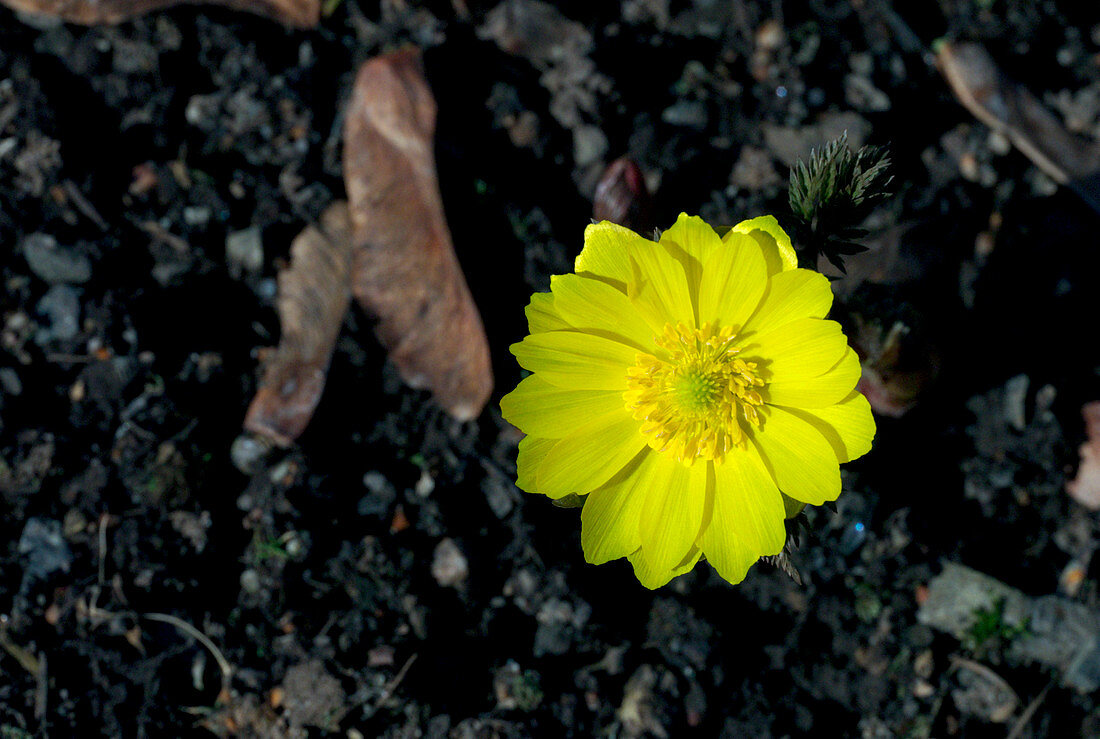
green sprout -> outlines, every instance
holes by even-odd
[[[887,151],[880,147],[864,146],[854,153],[849,149],[846,132],[822,149],[811,151],[808,163],[799,159],[790,172],[789,202],[794,221],[791,231],[795,242],[800,246],[802,263],[814,269],[819,255],[824,255],[840,272],[845,272],[843,258],[867,250],[858,240],[866,236],[867,231],[859,226],[870,213],[874,206],[890,195],[886,190],[893,178],[887,172],[890,162]]]
[[[1013,625],[1006,621],[1004,616],[1006,600],[1003,596],[989,608],[980,607],[974,610],[974,620],[967,631],[965,639],[965,643],[970,650],[975,652],[981,650],[994,640],[1002,642],[1010,642],[1029,632],[1030,619],[1026,619],[1021,623]]]

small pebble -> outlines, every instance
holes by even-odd
[[[264,468],[265,462],[271,446],[261,438],[247,434],[242,434],[237,437],[231,445],[230,454],[232,464],[242,473],[248,475],[256,474]]]
[[[262,585],[260,576],[256,570],[250,568],[243,571],[240,576],[240,584],[243,591],[250,594],[257,594],[261,589]]]
[[[206,206],[188,206],[184,208],[182,213],[185,224],[191,227],[197,227],[206,225],[212,217],[212,211],[210,207]]]
[[[449,538],[443,538],[435,548],[431,568],[431,574],[438,584],[444,587],[458,587],[466,581],[469,573],[468,561],[455,542]]]
[[[18,396],[22,393],[23,387],[20,378],[14,369],[10,367],[0,368],[0,389],[4,394],[12,396]]]
[[[91,279],[92,267],[89,258],[70,248],[59,246],[55,238],[48,234],[37,233],[27,236],[22,243],[22,251],[32,272],[37,276],[50,284],[71,283],[81,284]]]
[[[226,258],[230,273],[235,278],[239,277],[244,273],[252,274],[262,270],[264,257],[261,231],[258,226],[252,226],[243,230],[230,233],[226,239]]]
[[[52,341],[71,341],[79,334],[79,322],[80,304],[77,289],[64,284],[54,284],[38,302],[36,306],[37,313],[46,319],[47,325],[40,328],[35,337],[36,344],[44,345]]]
[[[420,497],[425,498],[429,496],[434,490],[435,486],[435,479],[429,474],[427,470],[423,470],[414,488],[414,492]]]
[[[23,576],[32,581],[44,578],[56,571],[68,572],[72,561],[72,554],[63,537],[63,527],[60,521],[39,517],[29,517],[17,543],[17,549],[24,562]]]
[[[397,492],[393,485],[380,471],[370,471],[363,475],[363,483],[368,492],[360,499],[357,509],[360,516],[377,516],[382,517],[386,515],[397,498]]]

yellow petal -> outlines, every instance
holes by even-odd
[[[625,286],[631,275],[629,260],[626,255],[631,244],[637,247],[652,243],[630,230],[608,221],[604,221],[586,226],[584,237],[584,247],[575,261],[575,270],[578,274],[585,273],[598,277],[625,291]]]
[[[671,255],[665,247],[649,242],[629,250],[632,272],[627,291],[636,308],[652,329],[654,334],[660,334],[668,323],[682,322],[691,327],[695,327],[695,309],[683,264]]]
[[[505,419],[527,434],[546,438],[559,439],[576,430],[596,417],[604,416],[618,410],[626,412],[622,393],[618,391],[580,390],[559,387],[549,383],[539,374],[532,374],[520,382],[516,389],[502,398],[500,404]]]
[[[768,383],[793,382],[820,376],[827,372],[841,360],[847,350],[847,343],[839,324],[834,321],[814,318],[802,318],[788,323],[761,334],[752,336],[750,344],[746,345],[745,356],[757,355],[764,360],[760,368],[765,371]]]
[[[740,328],[756,308],[767,286],[766,268],[761,250],[749,236],[737,234],[718,249],[713,251],[703,268],[699,290],[699,324],[708,323]]]
[[[734,233],[750,234],[762,248],[768,267],[768,272],[773,275],[785,270],[797,268],[797,256],[792,246],[790,238],[780,226],[774,216],[766,215],[738,223],[724,238],[730,239]]]
[[[754,431],[752,437],[768,470],[782,492],[792,498],[813,505],[820,505],[826,501],[836,500],[842,490],[838,459],[834,449],[821,433],[809,423],[782,408],[766,407],[763,413],[765,420],[762,427]]]
[[[640,547],[639,521],[642,507],[646,499],[646,491],[650,485],[657,456],[655,452],[643,451],[606,484],[588,495],[581,513],[581,542],[586,561],[592,564],[599,564],[631,554]]]
[[[745,324],[745,330],[763,333],[800,318],[823,318],[831,307],[833,296],[828,280],[823,274],[803,269],[796,269],[782,272],[773,276],[755,314]]]
[[[683,561],[672,569],[661,570],[653,566],[644,555],[644,550],[639,549],[628,556],[628,560],[633,566],[635,575],[643,586],[652,590],[663,586],[675,577],[689,572],[700,559],[701,551],[698,547],[693,546]]]
[[[547,382],[564,388],[583,390],[626,390],[627,369],[635,364],[638,353],[636,349],[620,342],[592,334],[572,331],[554,331],[529,335],[522,342],[512,345],[510,349],[522,367],[538,374]]]
[[[604,484],[627,465],[646,445],[646,438],[641,434],[639,423],[623,409],[595,419],[563,438],[546,454],[539,468],[537,483],[538,492],[554,497],[570,493],[589,493]]]
[[[536,484],[538,470],[547,453],[557,443],[557,439],[547,439],[531,436],[527,436],[519,442],[517,461],[517,487],[529,493],[538,493]]]
[[[753,446],[747,449],[729,454],[722,463],[714,465],[715,479],[711,518],[700,539],[701,547],[707,559],[723,578],[733,584],[741,583],[749,569],[760,557],[778,554],[782,550],[786,537],[784,525],[785,509],[779,490]]]
[[[833,447],[840,462],[848,462],[862,456],[870,450],[875,433],[876,427],[869,403],[863,395],[853,390],[847,397],[837,404],[809,410],[797,409],[787,409],[816,428]]]
[[[690,216],[685,213],[680,213],[675,223],[661,234],[660,242],[663,246],[670,242],[675,244],[697,260],[700,264],[704,264],[713,252],[721,247],[722,240],[710,225],[697,216]]]
[[[842,359],[825,374],[809,379],[802,378],[777,380],[770,383],[763,390],[762,394],[768,403],[781,406],[814,409],[825,408],[841,401],[850,394],[859,380],[861,373],[860,362],[855,352],[849,348]]]
[[[640,521],[641,544],[648,562],[657,570],[670,570],[683,560],[701,531],[706,500],[708,465],[700,462],[686,467],[669,455],[657,454],[652,478],[646,491]]]
[[[552,277],[552,290],[556,308],[567,322],[579,329],[592,333],[597,333],[629,343],[646,352],[653,352],[654,332],[638,312],[625,293],[602,281],[571,274]]]
[[[661,234],[659,241],[675,258],[683,264],[689,287],[693,291],[698,288],[703,269],[703,265],[713,252],[721,248],[723,242],[714,229],[697,216],[691,216],[681,212],[674,225]]]
[[[565,321],[554,307],[554,296],[550,293],[534,293],[529,304],[524,311],[528,321],[529,333],[537,333],[571,328]]]

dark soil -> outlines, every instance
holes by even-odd
[[[1095,518],[1063,492],[1084,436],[1080,405],[1098,398],[1099,217],[966,113],[931,64],[933,41],[943,37],[978,40],[1085,138],[1100,135],[1100,10],[1085,2],[946,0],[914,6],[879,1],[741,4],[702,0],[563,1],[540,21],[579,39],[574,56],[553,61],[502,50],[485,19],[496,0],[416,3],[343,0],[315,31],[289,32],[266,20],[221,9],[181,7],[113,27],[88,28],[22,20],[0,9],[0,592],[0,736],[497,736],[1005,736],[1097,736],[1100,711],[1092,696],[1061,685],[1059,671],[982,652],[917,622],[922,589],[946,560],[959,561],[1036,596],[1058,592],[1064,567],[1085,558],[1086,580],[1067,597],[1096,607]],[[878,232],[901,224],[918,278],[896,286],[864,285],[848,294],[838,316],[908,325],[912,352],[939,357],[939,375],[902,418],[881,417],[874,451],[848,468],[838,511],[810,511],[814,531],[791,555],[803,584],[764,564],[733,588],[703,565],[657,593],[641,589],[624,561],[592,568],[581,558],[578,515],[513,487],[516,435],[495,404],[520,378],[507,347],[523,335],[526,298],[569,267],[580,246],[596,180],[610,159],[630,154],[654,186],[654,225],[668,226],[682,209],[721,224],[785,209],[787,166],[821,141],[817,126],[841,113],[851,139],[891,148],[895,194],[868,225]],[[479,421],[459,425],[399,381],[358,308],[346,320],[320,408],[296,448],[270,450],[241,435],[241,419],[257,385],[260,349],[278,342],[274,281],[294,236],[343,194],[340,115],[359,62],[405,43],[420,44],[439,109],[437,152],[440,184],[454,241],[490,338],[498,391]],[[1020,704],[1007,719],[989,714],[965,691],[953,655],[984,662],[1013,688]]]

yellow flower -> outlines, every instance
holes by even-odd
[[[759,557],[778,554],[785,542],[783,495],[813,506],[836,499],[841,489],[839,465],[868,452],[876,428],[867,401],[855,389],[861,365],[836,322],[824,319],[833,301],[827,278],[797,266],[790,240],[771,215],[743,222],[721,237],[701,219],[683,214],[655,243],[608,221],[588,226],[575,274],[552,277],[550,293],[535,293],[527,310],[530,335],[510,348],[522,367],[533,372],[500,402],[505,418],[527,434],[518,447],[518,486],[554,498],[584,493],[581,539],[586,560],[595,565],[626,556],[643,586],[656,588],[690,569],[704,556],[724,579],[738,584]]]

